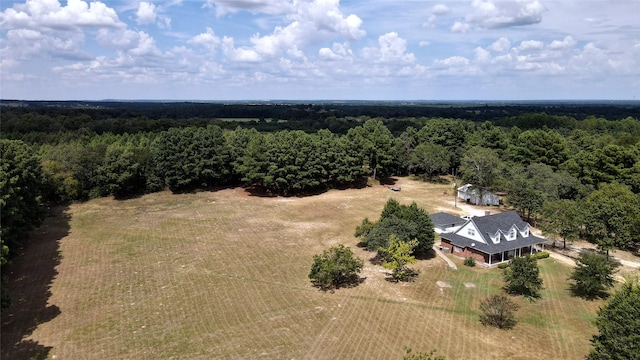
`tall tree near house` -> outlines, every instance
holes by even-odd
[[[542,214],[544,221],[539,224],[543,234],[554,239],[558,238],[563,241],[563,249],[566,249],[567,241],[571,242],[577,239],[581,228],[581,215],[576,201],[564,199],[545,203],[542,209]]]
[[[630,282],[623,285],[621,289],[617,291],[605,306],[600,309],[595,323],[598,330],[598,334],[593,336],[591,341],[593,348],[586,358],[588,360],[597,360],[606,359],[617,360],[640,359],[640,285],[636,282]]]
[[[404,281],[413,276],[416,272],[407,267],[408,264],[412,264],[416,262],[415,258],[412,254],[414,248],[418,245],[418,240],[402,241],[397,235],[391,235],[388,247],[378,247],[378,253],[382,259],[384,268],[392,271],[392,279],[396,281]]]
[[[620,264],[609,259],[603,255],[595,253],[582,253],[577,261],[577,265],[570,278],[576,282],[571,285],[571,289],[576,295],[590,299],[598,297],[607,297],[606,290],[610,288],[615,284],[615,280],[613,276],[616,269]]]
[[[504,270],[505,290],[511,294],[522,295],[531,299],[540,298],[540,290],[542,289],[543,281],[540,277],[537,261],[533,256],[526,256],[522,257],[515,257],[511,260],[509,266]]]
[[[602,250],[607,252],[614,247],[621,248],[635,248],[640,242],[640,232],[636,230],[640,228],[640,198],[630,190],[628,186],[616,183],[601,185],[600,189],[587,196],[582,204],[583,213],[584,229],[587,240],[597,245]]]

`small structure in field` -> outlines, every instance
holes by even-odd
[[[434,231],[437,233],[451,232],[456,230],[466,222],[466,220],[460,217],[443,212],[437,212],[439,213],[430,214],[429,216],[432,221],[434,225]]]
[[[472,217],[464,224],[455,231],[441,234],[441,247],[454,255],[464,258],[472,257],[479,263],[491,266],[498,263],[507,261],[513,257],[533,254],[544,249],[544,243],[548,240],[533,235],[530,230],[530,225],[526,222],[514,211],[510,211],[498,214]]]
[[[469,203],[476,205],[499,205],[499,196],[496,194],[490,191],[474,185],[472,184],[467,184],[462,186],[457,189],[457,197]]]

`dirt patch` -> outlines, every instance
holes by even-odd
[[[436,283],[438,287],[443,288],[452,288],[452,285],[446,282],[442,281],[437,281]]]
[[[464,283],[465,288],[474,288],[477,286],[473,283],[466,282],[468,283]]]

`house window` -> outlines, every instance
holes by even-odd
[[[523,237],[528,237],[529,235],[529,229],[526,229],[523,233]]]
[[[473,236],[475,236],[475,230],[472,228],[468,228],[468,235]]]
[[[454,252],[458,253],[463,251],[462,250],[460,247],[454,246],[453,248]]]
[[[516,231],[517,230],[513,229],[509,232],[509,235],[508,235],[510,239],[514,239],[516,236]]]

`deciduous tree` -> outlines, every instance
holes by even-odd
[[[404,281],[409,279],[415,275],[415,271],[407,267],[407,265],[415,263],[416,259],[412,254],[414,249],[418,244],[417,240],[408,241],[408,242],[400,240],[397,235],[392,235],[389,240],[389,245],[386,247],[382,247],[378,248],[378,253],[382,259],[382,264],[384,268],[392,271],[392,279],[396,281]]]
[[[607,297],[606,290],[610,288],[615,284],[615,280],[613,276],[619,264],[609,259],[605,256],[600,254],[587,252],[581,253],[576,263],[577,264],[570,278],[576,282],[571,286],[573,293],[579,296],[591,299],[598,297]]]
[[[500,294],[495,294],[480,301],[480,321],[483,325],[496,327],[502,329],[508,329],[513,328],[516,324],[514,313],[520,307],[507,296]]]
[[[314,285],[324,290],[338,288],[342,285],[351,285],[357,283],[359,279],[358,274],[362,269],[364,262],[362,259],[355,257],[351,249],[343,245],[339,245],[325,250],[322,254],[314,255],[313,262],[309,276]]]
[[[505,290],[511,294],[522,295],[530,299],[540,298],[540,290],[542,289],[543,281],[539,274],[539,269],[535,257],[531,256],[525,256],[523,257],[514,257],[510,262],[510,264],[504,271]]]
[[[593,336],[591,342],[594,347],[585,359],[590,360],[599,360],[606,359],[617,360],[640,359],[640,285],[636,282],[631,282],[624,284],[621,288],[598,313],[598,316],[595,323],[598,329],[598,334]]]

